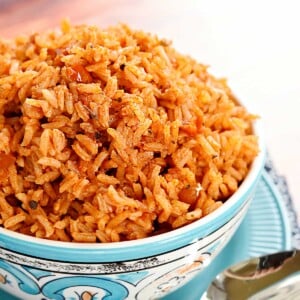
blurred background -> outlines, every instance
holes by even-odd
[[[113,0],[109,1],[97,0],[48,0],[0,0],[0,37],[5,38],[12,38],[18,35],[58,27],[61,19],[68,17],[73,24],[86,23],[103,27],[121,22],[126,23],[135,28],[146,30],[173,41],[174,46],[181,52],[192,56],[201,62],[211,66],[211,73],[228,79],[229,84],[238,97],[248,106],[251,111],[260,115],[262,119],[267,147],[279,173],[286,176],[298,213],[300,213],[300,120],[300,20],[297,0],[257,0],[249,1],[227,0],[206,0]]]

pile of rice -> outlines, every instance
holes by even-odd
[[[169,42],[144,32],[132,30],[124,24],[103,30],[90,26],[72,26],[64,21],[60,31],[48,32],[19,37],[12,41],[0,41],[0,226],[32,236],[54,240],[84,242],[112,242],[144,238],[180,227],[203,217],[215,210],[235,192],[247,173],[252,162],[258,151],[257,137],[252,134],[251,126],[254,116],[236,102],[225,80],[217,79],[207,72],[207,67],[173,49]]]

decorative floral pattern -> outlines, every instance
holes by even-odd
[[[248,200],[237,215],[220,228],[203,239],[196,240],[192,243],[183,247],[154,257],[150,257],[124,262],[102,264],[98,263],[65,263],[27,256],[8,250],[0,248],[0,280],[4,289],[8,292],[18,289],[20,299],[30,299],[81,300],[100,299],[111,300],[134,299],[149,299],[149,295],[159,297],[185,283],[210,262],[211,258],[215,256],[227,242],[232,232],[236,230],[243,216],[247,212]]]

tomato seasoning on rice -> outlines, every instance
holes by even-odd
[[[186,225],[205,216],[216,209],[235,192],[245,177],[254,158],[258,152],[257,138],[250,129],[255,116],[249,113],[235,99],[225,81],[214,77],[209,73],[206,66],[197,62],[193,58],[178,53],[169,42],[154,35],[132,29],[125,25],[101,29],[91,26],[73,26],[63,21],[61,31],[52,31],[19,37],[12,41],[0,41],[0,224],[5,228],[33,236],[54,240],[84,242],[113,242],[143,238]]]

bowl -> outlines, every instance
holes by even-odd
[[[260,152],[252,164],[248,174],[236,192],[218,209],[203,218],[183,227],[168,232],[138,240],[98,244],[71,243],[41,239],[25,235],[2,228],[0,228],[0,271],[1,287],[4,291],[22,299],[108,299],[112,300],[131,299],[154,299],[161,298],[185,284],[200,272],[205,272],[205,268],[218,254],[225,246],[233,235],[246,214],[260,176],[264,163],[265,152],[262,139],[259,139]],[[259,122],[254,125],[254,131],[256,135],[260,136]]]

